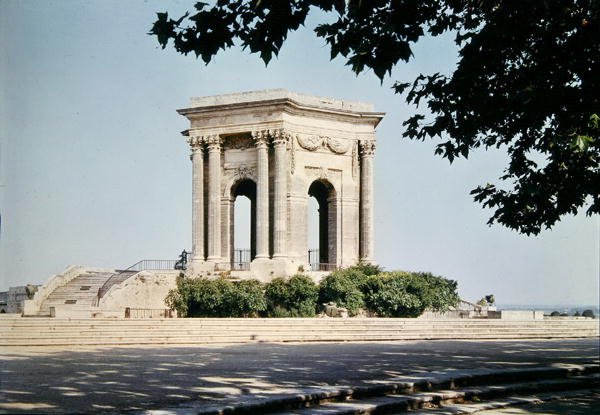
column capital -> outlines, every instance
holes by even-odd
[[[192,150],[193,151],[197,150],[201,150],[204,143],[203,136],[191,135],[186,140]]]
[[[272,139],[274,146],[286,145],[290,139],[291,135],[289,132],[283,129],[273,129],[268,131],[269,135]]]
[[[363,157],[368,156],[373,156],[375,151],[376,145],[375,141],[373,140],[362,140],[359,142],[360,152]]]
[[[217,135],[206,135],[208,136],[203,136],[203,140],[206,144],[208,148],[209,152],[212,151],[216,151],[220,150],[222,142],[221,136]]]
[[[267,130],[258,130],[256,131],[252,131],[251,135],[255,142],[255,146],[258,148],[266,148],[268,142],[269,136],[269,131]]]

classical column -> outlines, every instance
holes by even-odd
[[[221,170],[221,148],[220,137],[216,135],[204,137],[208,148],[208,236],[208,261],[221,262],[221,200],[220,196]]]
[[[269,132],[273,139],[275,172],[274,183],[274,215],[273,220],[274,224],[273,253],[273,258],[281,258],[286,256],[287,222],[287,137],[283,130],[274,130]]]
[[[258,131],[252,133],[257,150],[257,172],[256,195],[256,254],[255,258],[269,258],[269,192],[268,185],[269,179],[267,142],[268,136],[267,132]]]
[[[361,200],[360,207],[360,253],[362,261],[374,263],[373,220],[373,160],[375,148],[375,141],[360,141],[361,157],[361,170],[360,193]]]
[[[192,162],[192,261],[204,261],[205,257],[204,246],[204,178],[204,163],[203,142],[202,137],[196,136],[191,136],[188,140],[192,152],[190,157]]]

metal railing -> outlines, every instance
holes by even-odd
[[[310,270],[313,271],[334,271],[338,269],[338,268],[337,264],[323,263],[310,263]]]
[[[338,269],[337,264],[328,263],[324,263],[320,262],[320,254],[319,249],[312,249],[308,251],[308,260],[310,271],[334,271]]]
[[[153,309],[135,308],[127,307],[125,310],[125,318],[173,318],[173,310],[167,309]]]
[[[223,271],[232,271],[237,270],[242,271],[246,271],[250,270],[250,266],[252,261],[251,249],[234,249],[231,257],[228,262],[221,262],[217,264],[217,269]]]

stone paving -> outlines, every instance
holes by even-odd
[[[253,344],[192,347],[48,348],[0,348],[1,362],[0,412],[9,413],[119,412],[151,408],[160,408],[197,401],[210,404],[235,402],[244,399],[299,393],[311,387],[372,385],[384,381],[427,378],[484,369],[500,369],[599,363],[599,347],[597,338],[589,339],[532,341],[438,341],[371,343],[273,344]]]

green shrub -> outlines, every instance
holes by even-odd
[[[445,311],[458,303],[457,282],[427,273],[391,272],[381,272],[380,267],[361,263],[356,266],[338,270],[325,277],[319,287],[306,275],[295,275],[288,279],[276,278],[265,286],[256,280],[246,280],[239,282],[233,282],[224,278],[214,279],[177,277],[177,288],[170,291],[165,302],[182,317],[238,317],[265,314],[272,317],[307,317],[315,315],[318,303],[334,303],[339,307],[345,307],[351,316],[358,314],[361,309],[367,309],[381,316],[398,317],[416,317],[426,309],[437,311]]]
[[[450,307],[456,307],[460,299],[457,290],[457,283],[456,281],[433,275],[434,274],[419,272],[417,273],[412,273],[413,278],[421,280],[423,290],[421,299],[426,309],[438,312],[443,312],[448,311]],[[494,301],[493,296],[491,296],[492,303]],[[489,300],[487,304],[491,304]]]
[[[595,316],[593,310],[589,309],[587,309],[583,311],[581,315],[584,317],[595,318]]]
[[[551,312],[550,316],[554,317],[559,316],[560,316],[560,312],[556,311],[552,311],[554,312]]]
[[[176,280],[176,288],[170,290],[165,300],[165,302],[169,308],[177,311],[179,317],[187,317],[188,313],[188,306],[192,297],[192,293],[194,290],[194,280],[185,278],[181,275],[179,275]]]
[[[456,290],[457,282],[436,276],[429,273],[411,273],[398,271],[382,273],[378,275],[369,277],[363,287],[366,307],[380,316],[395,317],[417,317],[427,309],[441,312],[446,311],[451,307],[457,305],[459,298]]]
[[[360,261],[357,265],[356,265],[352,267],[348,268],[349,269],[357,271],[363,274],[368,277],[369,276],[377,275],[384,271],[383,270],[379,265],[375,265],[370,263]]]
[[[234,316],[242,316],[246,317],[251,316],[258,316],[258,313],[266,310],[267,306],[263,284],[257,280],[250,279],[252,280],[245,280],[235,283],[234,284],[235,289],[230,300]]]
[[[365,287],[366,292],[365,301],[367,308],[382,317],[418,317],[425,309],[424,301],[422,301],[424,290],[422,281],[410,274],[402,272],[384,273],[368,280],[368,284]]]
[[[317,286],[308,276],[302,275],[295,275],[288,279],[276,278],[266,285],[265,290],[265,295],[267,303],[267,314],[272,317],[311,317],[315,315],[319,290]]]
[[[248,280],[237,283],[221,278],[216,279],[198,278],[177,278],[177,289],[170,291],[165,302],[172,308],[178,311],[179,315],[183,317],[239,317],[255,315],[267,308],[261,282],[254,280]]]
[[[363,293],[361,289],[365,284],[368,278],[364,273],[354,267],[338,270],[325,277],[320,283],[319,304],[334,302],[337,306],[346,308],[351,316],[355,315],[365,306]]]

